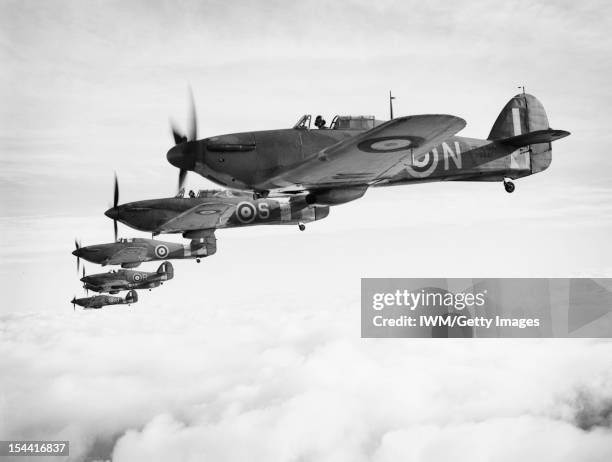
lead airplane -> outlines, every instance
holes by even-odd
[[[362,197],[369,187],[375,187],[439,181],[500,181],[510,194],[515,188],[513,180],[541,172],[548,168],[552,159],[551,142],[567,136],[569,132],[550,128],[544,107],[534,96],[524,93],[515,96],[506,104],[494,124],[486,140],[455,136],[467,123],[457,116],[438,114],[405,116],[383,122],[371,117],[336,116],[329,129],[310,130],[310,116],[305,116],[291,129],[235,133],[198,140],[195,107],[191,96],[191,124],[189,135],[181,134],[176,128],[172,129],[176,145],[167,152],[167,160],[179,169],[179,186],[183,184],[187,171],[193,171],[225,187],[252,191],[256,197],[266,197],[270,194],[303,194],[308,204],[337,205]]]

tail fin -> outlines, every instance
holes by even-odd
[[[511,99],[505,106],[496,120],[488,137],[489,140],[501,140],[536,131],[545,130],[550,128],[547,116],[543,106],[540,101],[530,94],[518,94]]]
[[[523,154],[527,157],[527,164],[533,174],[545,170],[550,165],[552,158],[551,142],[569,135],[567,131],[550,129],[547,115],[541,102],[532,95],[523,93],[515,96],[505,105],[496,120],[489,135],[488,140],[500,142],[519,149],[526,146],[530,146],[529,150]]]
[[[173,265],[169,262],[167,261],[162,263],[159,267],[157,271],[158,274],[166,274],[168,280],[172,279],[174,274],[173,267]]]
[[[125,302],[129,304],[134,303],[136,303],[138,300],[138,296],[136,291],[134,290],[130,290],[127,294],[125,298]]]

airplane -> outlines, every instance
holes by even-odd
[[[191,118],[189,134],[182,134],[175,126],[171,126],[175,144],[167,153],[167,160],[179,170],[179,188],[184,183],[187,172],[192,171],[222,186],[253,192],[255,197],[267,197],[271,194],[279,195],[301,194],[309,205],[337,205],[361,198],[370,187],[377,187],[439,181],[500,181],[509,194],[515,190],[514,180],[547,170],[552,160],[551,142],[569,136],[569,131],[551,129],[542,102],[524,92],[515,96],[503,107],[486,140],[455,136],[467,123],[457,116],[438,114],[403,116],[384,122],[371,116],[335,116],[328,130],[321,118],[317,117],[317,130],[310,129],[311,115],[304,115],[293,128],[228,134],[198,140],[195,105],[191,94]]]
[[[125,298],[107,295],[99,295],[77,299],[75,296],[71,301],[74,310],[76,304],[84,308],[82,309],[99,309],[105,306],[112,305],[126,304],[129,305],[138,301],[138,296],[136,290],[131,290],[126,294]]]
[[[84,275],[80,281],[84,283],[83,287],[87,290],[92,290],[99,293],[106,292],[112,294],[116,294],[123,290],[140,289],[150,289],[160,286],[166,281],[172,279],[174,275],[173,267],[170,262],[165,262],[161,264],[156,272],[149,272],[129,270],[122,269],[117,271],[113,270],[109,272],[90,275]]]
[[[155,235],[162,233],[182,233],[183,237],[193,239],[214,239],[214,231],[218,229],[256,225],[287,224],[298,224],[299,229],[303,231],[305,227],[304,223],[322,219],[329,215],[329,206],[313,206],[306,203],[302,198],[294,197],[287,201],[266,198],[254,199],[251,193],[228,190],[203,190],[193,197],[183,197],[179,195],[175,197],[137,201],[120,205],[116,204],[105,212],[108,217],[141,231],[151,232]]]
[[[75,240],[76,249],[71,253],[77,257],[77,272],[80,265],[80,258],[103,266],[110,265],[119,265],[123,268],[136,268],[143,262],[152,261],[159,261],[171,259],[186,259],[195,258],[198,263],[205,257],[213,255],[216,251],[216,240],[213,234],[204,238],[191,240],[190,245],[144,238],[119,238],[114,242],[87,246],[83,247]]]

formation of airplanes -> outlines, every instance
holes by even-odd
[[[331,207],[361,198],[369,188],[439,181],[501,182],[508,193],[515,192],[514,180],[547,170],[552,160],[552,142],[567,136],[569,132],[550,128],[544,107],[537,98],[523,91],[515,96],[503,107],[486,140],[455,136],[467,123],[457,116],[438,114],[413,115],[393,118],[390,95],[391,121],[380,121],[371,116],[335,116],[328,128],[322,116],[317,116],[313,130],[310,115],[305,115],[291,128],[230,134],[198,139],[195,104],[191,94],[190,128],[185,135],[172,125],[174,145],[167,153],[168,162],[179,169],[178,194],[173,197],[146,200],[119,204],[119,184],[115,177],[114,204],[104,214],[114,221],[115,242],[84,246],[75,241],[78,267],[81,258],[102,265],[119,265],[123,268],[137,268],[142,262],[164,261],[156,273],[122,270],[82,278],[85,289],[113,293],[130,290],[125,298],[100,295],[71,301],[84,307],[137,302],[136,289],[152,289],[173,277],[173,267],[167,260],[189,258],[198,261],[214,254],[217,250],[215,233],[217,229],[262,225],[297,225],[303,232],[306,223],[328,217]],[[181,244],[150,238],[118,238],[117,222],[150,234],[181,234],[190,243]],[[195,172],[226,189],[191,192],[186,198],[183,186],[188,172]]]

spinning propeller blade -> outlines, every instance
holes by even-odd
[[[197,113],[192,89],[189,85],[189,98],[190,108],[187,134],[181,133],[180,129],[176,126],[174,122],[170,121],[172,135],[176,146],[179,145],[197,141]],[[182,168],[179,170],[178,187],[179,192],[183,188],[186,178],[188,170]]]
[[[185,181],[187,174],[187,170],[182,169],[181,168],[179,172],[178,185],[178,191],[180,191],[184,186]]]
[[[118,179],[116,173],[114,175],[114,196],[113,207],[117,207],[119,200],[119,190]]]
[[[115,209],[118,205],[119,199],[119,190],[118,179],[115,171],[114,180],[114,197],[113,206]],[[114,238],[116,242],[118,238],[118,227],[117,220],[113,218],[114,232]]]
[[[77,274],[78,274],[80,267],[80,256],[78,255],[78,251],[79,251],[81,246],[79,241],[75,238],[75,249],[77,252],[77,256],[76,254],[77,260]]]
[[[195,103],[191,86],[189,86],[189,90],[190,108],[191,109],[190,114],[189,141],[197,141],[197,117]]]
[[[84,279],[86,275],[85,266],[83,266],[83,270],[82,275],[83,273],[83,277]],[[85,287],[86,295],[89,295],[89,291],[87,287],[86,288],[86,284]]]
[[[179,132],[179,130],[171,120],[171,129],[175,145],[182,144],[182,143],[187,141],[187,138]]]

